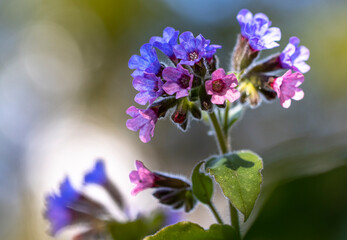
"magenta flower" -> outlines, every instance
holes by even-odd
[[[178,65],[177,68],[171,67],[166,67],[163,71],[162,75],[164,79],[166,81],[164,85],[162,87],[167,94],[172,95],[176,93],[176,99],[184,97],[189,95],[189,91],[192,87],[193,80],[194,76],[190,74],[188,70],[183,68],[181,65]]]
[[[241,34],[244,38],[248,39],[248,41],[252,49],[258,51],[266,49],[270,49],[279,46],[279,44],[275,42],[281,40],[281,32],[279,28],[274,27],[270,27],[272,23],[271,22],[266,15],[262,13],[258,13],[254,15],[247,9],[243,9],[238,12],[237,19],[241,28]]]
[[[299,46],[300,40],[299,38],[295,37],[291,37],[288,44],[282,52],[279,58],[282,68],[289,69],[303,73],[305,73],[309,71],[310,70],[310,66],[304,62],[309,59],[310,53],[309,49],[304,46]]]
[[[289,108],[291,104],[291,99],[298,100],[296,101],[303,99],[304,95],[304,93],[302,89],[298,88],[304,81],[304,76],[301,72],[296,72],[292,73],[292,70],[288,70],[284,75],[275,79],[273,83],[271,83],[272,88],[275,90],[277,94],[280,99],[280,102],[283,108]]]
[[[237,77],[233,74],[226,75],[224,69],[220,68],[218,69],[212,73],[212,80],[209,80],[205,82],[205,87],[208,95],[212,95],[211,102],[215,104],[223,104],[225,101],[225,99],[230,100],[228,101],[233,102],[236,100],[240,97],[240,93],[234,88],[238,85]]]
[[[147,169],[141,161],[137,160],[136,161],[136,166],[137,170],[132,171],[129,175],[130,181],[135,184],[136,184],[135,188],[132,190],[131,194],[134,195],[148,188],[151,188],[156,186],[155,182],[159,177],[154,173]]]
[[[135,131],[139,131],[139,137],[141,141],[145,143],[149,142],[154,135],[154,130],[157,119],[158,118],[156,112],[152,109],[150,108],[145,110],[139,109],[133,106],[132,106],[127,109],[126,113],[132,117],[134,119],[131,119],[127,120],[126,125],[129,130]]]
[[[143,73],[143,76],[136,76],[133,81],[133,85],[135,89],[139,91],[139,92],[135,97],[135,101],[142,105],[146,105],[148,101],[150,105],[152,103],[158,98],[158,97],[162,95],[164,91],[163,91],[162,87],[163,83],[162,80],[152,73]]]

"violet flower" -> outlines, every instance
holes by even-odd
[[[148,101],[150,104],[154,102],[158,97],[162,95],[164,91],[163,91],[162,87],[163,83],[162,80],[152,73],[148,73],[144,72],[142,76],[136,76],[133,81],[133,85],[135,89],[139,91],[139,92],[135,97],[135,101],[142,105],[146,105]]]
[[[130,181],[135,184],[137,185],[135,187],[130,194],[135,195],[141,191],[145,190],[145,189],[154,187],[156,185],[155,183],[158,178],[155,173],[151,172],[150,170],[146,168],[142,162],[138,160],[136,160],[136,166],[137,170],[132,171],[129,175]]]
[[[237,19],[240,25],[241,29],[241,34],[244,38],[248,39],[249,44],[253,50],[258,51],[265,49],[270,49],[279,46],[279,44],[275,42],[281,40],[281,32],[279,28],[274,27],[270,28],[271,22],[266,15],[262,13],[258,13],[253,16],[253,15],[250,11],[246,9],[241,9],[237,16]]]
[[[196,37],[190,32],[183,32],[179,38],[180,44],[173,46],[173,50],[177,58],[181,59],[180,64],[184,64],[192,66],[197,63],[203,58],[212,58],[215,53],[217,48],[218,49],[222,47],[219,45],[210,45],[210,40],[206,40],[201,34]]]
[[[225,99],[230,100],[228,101],[233,102],[236,100],[240,97],[240,93],[235,88],[238,84],[237,77],[233,74],[226,75],[224,69],[220,68],[218,69],[212,73],[212,80],[205,81],[205,85],[206,91],[208,95],[212,95],[211,102],[215,104],[223,104],[225,101]]]
[[[304,76],[301,72],[296,72],[292,73],[292,70],[288,70],[284,75],[275,79],[273,83],[271,83],[272,88],[275,90],[277,94],[280,99],[280,102],[283,108],[289,108],[291,104],[291,99],[298,100],[296,101],[303,99],[304,95],[304,93],[302,89],[298,88],[304,81]]]
[[[56,235],[61,229],[71,224],[73,220],[73,211],[67,207],[75,202],[80,198],[80,194],[73,188],[67,176],[66,178],[60,186],[60,196],[54,193],[47,196],[46,201],[46,206],[45,217],[51,224],[51,231],[52,235]]]
[[[139,137],[141,141],[145,143],[149,142],[154,135],[154,130],[157,119],[158,118],[156,112],[152,109],[150,108],[145,110],[139,109],[133,106],[132,106],[127,109],[126,113],[132,117],[134,119],[131,119],[127,120],[126,125],[129,130],[135,131],[139,131]]]
[[[299,46],[300,40],[300,39],[294,36],[289,39],[289,43],[288,44],[282,52],[279,58],[282,68],[289,69],[303,73],[305,73],[309,71],[310,70],[310,66],[304,62],[309,59],[310,53],[310,52],[308,48],[304,46]]]
[[[160,64],[155,50],[152,45],[153,44],[146,43],[148,44],[144,44],[140,49],[140,52],[141,56],[135,55],[133,55],[130,59],[128,63],[129,68],[132,69],[137,69],[130,75],[134,77],[143,75],[144,72],[150,73],[157,74],[160,72],[161,65]]]
[[[102,160],[98,160],[95,164],[94,168],[89,172],[85,175],[84,180],[84,184],[92,184],[105,185],[108,180],[106,173],[105,166],[104,162]]]
[[[156,47],[169,57],[170,59],[174,60],[176,59],[175,55],[173,51],[173,46],[176,45],[177,45],[177,41],[179,33],[179,31],[177,31],[173,28],[172,27],[168,27],[164,29],[163,33],[163,37],[161,37],[155,36],[150,39],[150,44],[151,44],[155,47]]]
[[[162,75],[164,80],[166,80],[166,81],[162,87],[167,94],[172,95],[176,93],[176,99],[184,97],[189,95],[189,91],[192,87],[193,80],[194,76],[190,74],[188,70],[184,68],[180,65],[178,65],[177,68],[171,67],[166,67],[163,71]]]

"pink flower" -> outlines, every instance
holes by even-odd
[[[149,108],[145,110],[135,108],[137,107],[132,106],[127,109],[126,113],[132,117],[132,119],[128,119],[126,123],[127,128],[130,130],[135,131],[139,131],[139,137],[141,141],[145,143],[149,142],[154,135],[154,130],[156,122],[158,117],[155,111],[150,108]]]
[[[281,104],[283,108],[289,108],[291,104],[291,99],[298,100],[296,101],[303,99],[304,95],[304,93],[302,89],[298,88],[304,81],[304,76],[301,72],[296,72],[292,73],[292,71],[288,70],[283,76],[276,78],[272,84],[271,83],[272,88],[276,91],[277,94],[280,99]]]
[[[224,69],[220,68],[218,69],[212,73],[212,80],[210,80],[206,81],[205,85],[206,89],[208,95],[212,95],[212,97],[211,102],[215,104],[223,104],[225,101],[225,99],[230,100],[228,101],[233,102],[236,100],[240,97],[240,93],[234,88],[238,85],[237,77],[233,74],[226,75]]]
[[[155,187],[156,185],[155,183],[159,178],[156,174],[147,169],[141,161],[137,160],[136,161],[136,166],[137,170],[132,171],[129,175],[130,180],[131,182],[136,184],[135,188],[134,188],[130,194],[135,195],[141,191],[146,190],[144,189]]]

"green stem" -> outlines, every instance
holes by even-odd
[[[241,239],[240,228],[239,217],[237,209],[232,205],[230,201],[229,202],[230,213],[231,219],[231,223],[235,230],[237,235],[237,239],[235,240]]]
[[[211,201],[207,204],[212,212],[216,219],[219,224],[224,224],[216,209]]]
[[[225,139],[228,139],[228,131],[229,115],[230,103],[231,102],[227,101],[226,106],[224,113],[224,117],[223,130]]]
[[[224,127],[224,132],[223,132],[219,122],[218,121],[214,112],[213,112],[209,114],[211,122],[214,128],[218,145],[220,150],[222,154],[226,154],[229,150],[227,143],[228,132]],[[240,229],[240,225],[238,213],[236,208],[232,205],[230,201],[229,200],[230,214],[232,226],[235,228],[237,234],[237,238],[234,240],[240,240],[241,238]],[[228,116],[225,116],[224,123],[225,125],[225,121],[228,122]],[[212,209],[210,205],[210,207],[213,212],[213,207],[212,205]],[[227,111],[224,113],[227,114]]]
[[[215,131],[216,137],[218,144],[220,150],[222,154],[224,154],[228,152],[228,147],[226,143],[225,138],[219,123],[214,112],[210,112],[209,115],[210,119]]]

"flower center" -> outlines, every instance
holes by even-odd
[[[212,87],[213,91],[219,93],[223,91],[226,86],[226,84],[220,79],[216,80],[215,79],[212,83]]]
[[[189,52],[188,57],[190,61],[194,61],[194,60],[198,59],[199,56],[198,55],[196,51],[190,53]]]
[[[189,87],[190,79],[190,77],[186,75],[182,74],[182,75],[179,81],[180,81],[180,85],[181,87],[186,89],[187,88]]]

